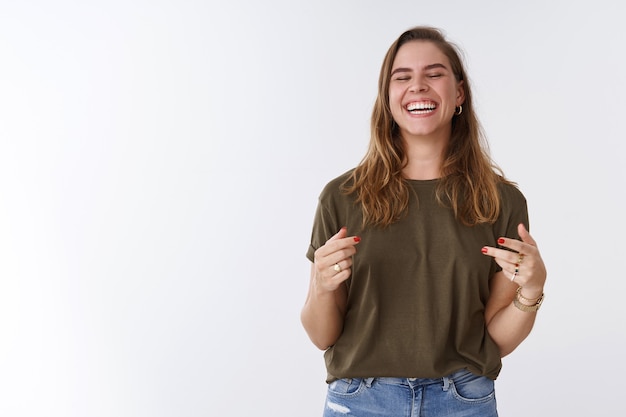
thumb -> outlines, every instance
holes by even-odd
[[[523,242],[531,245],[536,247],[537,245],[535,241],[529,233],[523,223],[518,224],[518,233],[520,237]]]
[[[347,227],[344,226],[334,235],[328,240],[329,242],[335,240],[341,239],[347,237]]]

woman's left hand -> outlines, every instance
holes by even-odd
[[[491,247],[483,247],[483,253],[494,258],[496,262],[502,269],[506,276],[518,285],[524,288],[524,293],[526,297],[538,296],[543,293],[543,289],[546,279],[547,274],[545,266],[535,241],[531,236],[523,224],[518,225],[518,231],[521,241],[514,239],[502,237],[498,239],[498,244],[514,251],[512,252],[508,250]]]

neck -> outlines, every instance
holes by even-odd
[[[427,180],[441,178],[441,169],[443,161],[443,157],[447,141],[419,140],[403,140],[405,153],[407,160],[407,164],[403,170],[404,177],[408,179],[421,180]]]

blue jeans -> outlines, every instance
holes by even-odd
[[[357,378],[337,380],[329,384],[324,413],[324,417],[442,417],[497,417],[494,381],[486,377],[477,376],[466,370],[461,370],[449,376],[436,379],[414,378]]]

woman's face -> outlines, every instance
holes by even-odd
[[[392,65],[389,89],[389,103],[392,115],[399,128],[404,141],[416,138],[428,138],[447,141],[450,137],[451,125],[451,120],[454,115],[455,108],[463,103],[464,95],[462,81],[458,82],[453,73],[448,59],[433,42],[423,41],[410,41],[400,47]]]

